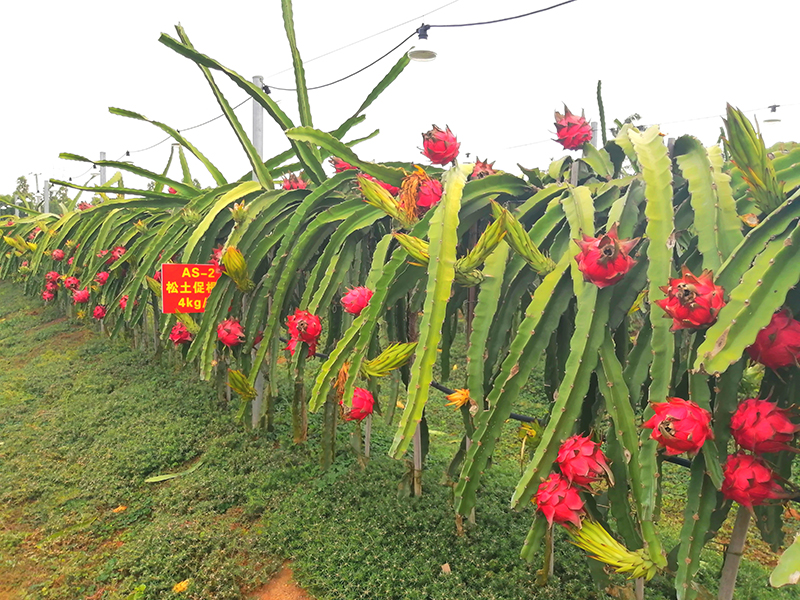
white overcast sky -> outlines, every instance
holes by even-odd
[[[421,135],[433,124],[450,126],[462,144],[462,152],[496,161],[496,167],[518,174],[517,164],[542,167],[565,153],[554,141],[553,111],[564,105],[597,121],[596,83],[601,78],[607,122],[638,112],[645,124],[660,123],[666,135],[696,134],[707,146],[716,140],[727,101],[758,117],[767,142],[800,140],[800,83],[796,63],[800,3],[796,0],[761,2],[733,0],[579,0],[543,14],[492,25],[430,30],[430,41],[440,55],[433,63],[413,63],[366,113],[368,119],[350,134],[358,138],[379,127],[381,134],[354,149],[365,159],[420,161]],[[294,87],[279,0],[136,0],[21,0],[0,2],[0,80],[3,88],[0,97],[0,193],[11,193],[19,175],[59,178],[85,181],[88,165],[57,159],[61,151],[97,158],[102,150],[114,161],[129,151],[136,165],[161,172],[170,151],[169,141],[147,152],[135,152],[166,137],[150,124],[110,115],[108,106],[122,107],[183,130],[221,113],[199,68],[157,41],[161,31],[175,36],[173,25],[180,22],[197,49],[245,76],[263,75],[268,85]],[[402,0],[294,0],[295,28],[309,87],[325,83],[355,71],[396,45],[421,23],[448,24],[490,20],[542,9],[558,0]],[[358,105],[412,41],[373,67],[340,84],[310,94],[314,126],[324,130],[336,128]],[[185,134],[231,181],[248,170],[248,163],[227,122],[221,119]],[[271,156],[289,147],[281,130],[265,115],[265,156]],[[298,125],[296,99],[292,93],[274,91],[273,97]],[[245,94],[220,74],[215,77],[232,105],[243,101]],[[249,102],[236,111],[244,127],[250,132],[253,112]],[[311,59],[407,21],[406,24],[316,60]],[[198,163],[192,163],[193,175],[207,186],[212,180]],[[763,123],[771,104],[778,104],[779,123]],[[143,186],[145,182],[127,174],[126,186]],[[179,165],[169,174],[179,179]]]

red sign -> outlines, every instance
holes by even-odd
[[[210,264],[186,264],[164,263],[162,267],[162,313],[198,313],[203,312],[208,298],[221,274],[217,270],[215,266]]]

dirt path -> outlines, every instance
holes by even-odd
[[[267,584],[256,590],[249,596],[249,600],[314,600],[311,596],[296,584],[292,578],[292,571],[289,563],[285,563],[284,565],[278,572]]]

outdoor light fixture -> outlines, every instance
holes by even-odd
[[[782,120],[776,116],[776,117],[766,119],[765,118],[763,122],[767,123],[774,122],[779,122]],[[776,113],[776,109],[781,105],[771,105],[767,108],[771,108],[770,112],[772,113]]]
[[[407,54],[409,59],[420,62],[428,62],[434,60],[438,54],[430,47],[428,40],[428,31],[431,26],[423,24],[417,31],[419,39],[418,44],[410,49]]]

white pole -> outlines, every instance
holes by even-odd
[[[252,142],[259,156],[263,160],[264,153],[263,150],[263,122],[264,108],[253,98],[253,123]],[[257,75],[253,77],[253,82],[260,90],[263,86],[263,76]],[[257,180],[256,174],[253,172],[253,181]]]
[[[106,177],[106,170],[105,166],[100,166],[100,182],[101,186],[105,184],[107,180]],[[100,160],[105,162],[106,158],[106,152],[100,152]]]
[[[50,213],[50,183],[49,179],[45,178],[43,185],[43,213]]]
[[[599,135],[599,126],[597,122],[593,121],[591,122],[592,138],[591,143],[597,148],[602,147],[602,139]]]

